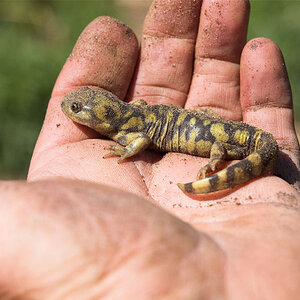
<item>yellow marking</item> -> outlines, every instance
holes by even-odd
[[[128,122],[123,125],[122,125],[121,129],[124,130],[129,129],[135,127],[137,127],[137,130],[141,131],[143,127],[142,120],[143,119],[139,116],[140,117],[133,117],[128,120]]]
[[[220,123],[214,123],[213,125],[212,123],[210,130],[211,134],[215,137],[217,141],[223,142],[227,142],[229,138],[229,135],[225,132],[224,128],[224,124]]]
[[[213,154],[212,152],[212,156],[215,158],[218,158],[218,160],[221,156],[222,158],[222,154],[223,152],[219,150],[221,149],[214,149]]]
[[[152,139],[155,133],[156,129],[160,127],[161,125],[161,120],[156,118],[155,114],[151,113],[149,114],[145,114],[145,121],[146,123],[150,123],[152,124],[148,130],[147,135]]]
[[[113,110],[115,114],[115,118],[119,119],[120,117],[121,119],[121,113],[120,108],[118,104],[108,99],[106,100],[102,100],[101,105],[110,107]]]
[[[114,140],[116,140],[121,137],[126,136],[126,132],[124,131],[118,131],[118,132],[113,134],[111,138]]]
[[[211,122],[211,121],[207,119],[203,121],[204,126],[206,126],[210,124]]]
[[[202,115],[205,114],[205,109],[199,107],[195,107],[197,108],[192,109],[192,111],[197,112],[197,113]]]
[[[234,149],[227,149],[227,151],[226,151],[229,157],[231,157],[231,160],[238,159],[240,156],[241,158],[241,155],[237,149],[233,148]]]
[[[156,143],[159,147],[163,147],[163,142],[165,139],[166,134],[168,129],[168,122],[166,122],[164,126],[163,131],[157,140]]]
[[[169,123],[173,116],[173,113],[170,109],[167,113],[166,119],[167,117],[167,122]]]
[[[178,150],[179,133],[179,131],[176,131],[173,135],[171,140],[167,141],[166,146],[166,151],[172,152]]]
[[[179,131],[177,130],[170,141],[167,144],[167,151],[178,151],[179,145]]]
[[[96,107],[95,105],[94,112],[96,116],[99,120],[105,122],[103,121],[107,121],[105,117],[106,112],[106,108],[105,110],[104,106],[100,105],[97,105]]]
[[[214,110],[210,108],[206,108],[205,110],[208,116],[218,119],[222,118],[214,111]]]
[[[184,111],[180,113],[177,120],[177,126],[180,126],[182,124],[186,117],[188,113],[187,111]]]
[[[240,144],[241,145],[245,145],[247,142],[249,138],[249,132],[246,130],[237,130],[235,133],[234,137],[234,141]]]
[[[196,148],[199,156],[203,156],[207,157],[209,156],[212,145],[212,143],[210,141],[200,140],[196,143]]]
[[[209,193],[215,191],[222,190],[228,188],[227,179],[227,173],[226,169],[219,171],[217,174],[219,178],[218,184],[216,188],[217,189],[212,189],[210,181],[210,177],[195,181],[192,184],[192,189],[193,189],[192,193],[196,194],[200,194]],[[185,192],[187,192],[184,184],[177,184],[179,188]]]
[[[262,165],[261,156],[257,153],[253,152],[255,153],[250,154],[246,159],[252,163],[253,167],[252,171],[253,175],[257,176],[261,175],[262,171]]]
[[[206,179],[199,180],[192,183],[192,187],[194,191],[195,194],[200,193],[198,194],[205,193],[209,193],[211,190],[211,185],[208,178],[204,178]]]
[[[159,116],[160,116],[165,113],[165,109],[166,111],[165,107],[161,107],[161,105],[158,110],[158,112]]]
[[[147,102],[145,100],[141,99],[137,100],[131,103],[133,105],[141,106],[146,105],[147,105]]]
[[[181,183],[177,183],[177,186],[184,192],[186,192],[185,187],[185,185]]]
[[[112,107],[115,114],[115,119],[120,119],[122,116],[122,112],[121,114],[120,108],[117,104],[114,104],[110,106]]]
[[[235,169],[234,167],[234,184],[236,185],[244,183],[249,180],[249,177],[247,173],[241,168],[240,167],[236,167]]]
[[[129,110],[124,114],[124,118],[128,118],[129,117],[133,114],[133,110]]]
[[[190,124],[191,126],[195,126],[196,120],[196,118],[191,118],[190,120]]]
[[[185,134],[186,128],[183,133],[179,136],[179,144],[181,149],[186,149],[187,143],[187,141],[185,137]]]
[[[105,106],[110,107],[113,111],[115,114],[115,119],[119,119],[121,116],[121,114],[119,106],[117,104],[105,99],[104,98],[101,102],[101,104],[96,105],[94,108],[94,112],[97,118],[101,121],[111,121],[111,120],[106,118],[106,115],[107,111],[105,108]]]
[[[212,146],[210,154],[211,160],[219,160],[223,158],[223,152],[224,152],[223,148],[220,148],[220,145],[218,143],[214,143]]]
[[[167,141],[165,148],[166,146],[166,151],[171,152],[172,152],[172,140],[168,140],[170,141]]]
[[[155,126],[151,127],[148,131],[147,134],[150,138],[151,139],[152,139],[155,133]]]
[[[153,123],[157,122],[157,118],[155,114],[153,113],[149,113],[145,115],[145,122],[148,123]],[[159,120],[158,121],[159,123]]]
[[[99,123],[97,123],[95,127],[95,130],[101,133],[102,134],[103,134],[112,130],[113,128],[111,124],[103,122]]]
[[[135,140],[140,139],[139,133],[133,132],[129,132],[131,133],[128,133],[124,135],[126,138],[128,144]]]
[[[228,188],[227,177],[227,170],[225,169],[222,170],[217,173],[217,174],[219,178],[219,180],[217,186],[217,190],[222,190]]]
[[[260,140],[262,132],[261,130],[257,130],[254,135],[255,145],[254,149],[257,150],[258,150],[258,147]]]
[[[197,133],[196,129],[193,129],[190,133],[190,137],[188,141],[187,140],[186,148],[188,153],[192,154],[195,149],[196,145],[195,138],[196,140]]]
[[[165,123],[163,130],[163,131],[157,141],[157,143],[159,146],[163,146],[163,143],[165,139],[166,135],[167,134],[170,122],[170,120],[171,120],[173,116],[173,112],[171,110],[167,111],[167,113]]]

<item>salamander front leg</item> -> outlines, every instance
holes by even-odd
[[[147,148],[150,144],[151,143],[151,139],[145,134],[143,133],[136,132],[132,133],[124,134],[116,139],[118,140],[118,138],[123,141],[122,142],[122,143],[127,145],[125,147],[120,145],[121,144],[111,145],[104,148],[106,149],[113,150],[113,151],[103,156],[103,158],[111,157],[116,156],[120,156],[118,163],[122,162],[123,160],[141,152]]]

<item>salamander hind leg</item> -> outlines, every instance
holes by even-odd
[[[217,141],[216,140],[212,146],[210,153],[210,162],[200,169],[198,173],[196,178],[197,180],[205,178],[208,173],[213,172],[216,170],[220,169],[220,167],[224,162],[224,160],[226,156],[226,150],[224,146],[221,142]]]
[[[183,184],[179,183],[178,186],[183,192],[193,194],[201,194],[210,193],[215,191],[224,189],[235,186],[237,183],[245,182],[244,177],[240,171],[241,167],[245,162],[240,162],[207,177],[207,173],[214,171],[220,168],[225,159],[227,160],[242,159],[246,156],[247,148],[228,144],[226,143],[215,142],[213,145],[211,150],[210,161],[207,165],[200,169],[198,176],[202,178],[198,179],[194,182]]]
[[[115,137],[118,142],[118,138],[123,144],[127,145],[125,147],[120,145],[121,144],[112,145],[105,147],[105,149],[114,150],[109,153],[103,156],[103,158],[111,157],[116,156],[120,156],[118,163],[122,162],[125,159],[133,156],[144,150],[150,145],[151,141],[151,140],[146,134],[137,132],[133,132],[133,133],[124,134],[121,136]]]
[[[210,159],[209,163],[200,169],[197,175],[197,180],[205,178],[208,173],[213,172],[220,169],[223,164],[225,160],[233,160],[238,159],[238,160],[242,159],[246,156],[246,152],[247,148],[229,144],[227,143],[222,143],[216,140],[212,146],[210,154]]]

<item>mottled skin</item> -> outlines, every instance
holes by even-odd
[[[202,194],[221,190],[245,183],[251,179],[272,171],[277,158],[278,148],[276,141],[271,134],[242,122],[235,122],[222,119],[210,110],[187,110],[171,105],[148,105],[144,100],[139,100],[131,104],[122,101],[108,91],[83,87],[79,91],[73,92],[65,96],[62,102],[62,111],[75,122],[85,125],[110,138],[119,144],[108,146],[112,151],[104,157],[120,156],[119,162],[148,148],[164,152],[179,152],[204,157],[210,157],[209,163],[199,170],[196,182],[178,185],[185,193]],[[216,173],[206,178],[206,174],[218,170],[224,161],[238,159],[242,160]]]

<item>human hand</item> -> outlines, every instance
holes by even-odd
[[[196,200],[222,200],[246,202],[274,200],[282,190],[294,192],[287,183],[276,177],[263,177],[236,189],[204,196],[185,195],[178,190],[176,183],[194,181],[198,171],[208,160],[177,153],[170,153],[164,156],[148,151],[118,166],[115,158],[105,159],[101,158],[108,152],[103,148],[112,142],[92,138],[99,137],[94,132],[76,125],[62,115],[60,107],[61,96],[84,85],[93,85],[102,87],[129,101],[142,98],[150,103],[170,103],[188,108],[199,107],[211,107],[224,118],[236,120],[242,120],[272,133],[291,160],[281,156],[278,172],[294,184],[299,176],[299,148],[293,125],[291,93],[286,72],[280,51],[274,43],[265,39],[257,39],[250,42],[245,46],[249,8],[246,2],[215,3],[205,2],[201,11],[200,24],[198,29],[200,3],[196,1],[192,4],[168,6],[162,2],[153,5],[146,20],[142,40],[141,56],[132,79],[138,55],[137,43],[134,35],[128,28],[111,19],[101,18],[89,25],[80,38],[62,72],[54,89],[45,122],[33,157],[29,174],[29,180],[52,177],[54,175],[106,184],[124,189],[146,197],[168,209],[179,208],[181,218],[184,207],[197,209],[204,204]]]
[[[266,39],[256,39],[245,45],[249,8],[247,1],[203,1],[198,29],[200,1],[174,1],[171,7],[166,1],[155,1],[146,20],[140,59],[132,80],[138,53],[137,43],[133,34],[126,26],[109,18],[100,18],[91,23],[82,34],[61,73],[55,86],[41,133],[33,156],[28,178],[31,184],[18,186],[19,192],[11,192],[11,185],[6,190],[17,198],[26,195],[32,196],[34,206],[39,203],[37,211],[47,218],[47,222],[59,219],[57,232],[62,232],[59,237],[37,237],[38,242],[47,238],[43,259],[52,249],[53,253],[47,264],[41,265],[31,277],[38,278],[53,266],[59,284],[67,283],[71,286],[78,278],[77,269],[85,271],[95,265],[99,272],[90,272],[92,285],[86,284],[78,289],[78,294],[93,298],[85,291],[107,291],[106,299],[144,299],[132,291],[138,279],[144,298],[167,299],[224,299],[260,299],[262,294],[271,299],[293,299],[299,292],[299,247],[299,195],[287,182],[274,176],[260,178],[234,190],[220,192],[213,196],[188,196],[179,191],[175,183],[193,180],[205,159],[172,152],[163,156],[148,151],[120,165],[113,159],[102,159],[109,141],[97,139],[97,133],[73,123],[61,113],[60,104],[62,96],[85,85],[99,86],[111,91],[122,99],[135,100],[142,98],[151,103],[171,103],[189,108],[197,106],[212,107],[223,117],[235,120],[243,120],[272,133],[297,167],[299,148],[293,127],[291,93],[288,80],[280,51],[274,43]],[[195,229],[135,196],[116,191],[108,186],[118,187],[148,199],[193,225]],[[47,198],[45,211],[39,212],[46,193]],[[58,266],[69,266],[66,272],[58,273]],[[76,236],[75,241],[66,239],[70,232]],[[25,253],[31,258],[24,261],[35,261],[35,256]],[[294,168],[291,178],[295,179],[298,175]],[[83,272],[83,282],[90,275]],[[279,173],[284,174],[283,166],[279,166]],[[73,180],[59,182],[61,177]],[[74,256],[79,265],[73,263]],[[68,226],[71,219],[74,226]],[[86,226],[92,226],[91,233]],[[53,205],[58,207],[53,213]]]

